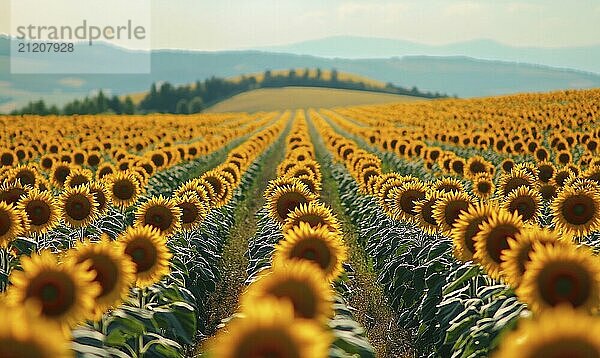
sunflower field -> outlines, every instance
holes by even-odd
[[[600,89],[460,100],[450,99],[395,104],[273,112],[182,115],[0,116],[0,357],[488,357],[600,357],[600,126]]]

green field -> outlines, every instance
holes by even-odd
[[[324,88],[302,87],[286,87],[284,88],[277,88],[259,89],[239,94],[227,100],[220,102],[206,110],[206,112],[251,112],[306,108],[328,108],[340,106],[375,104],[398,102],[406,102],[420,100],[424,98],[373,92]]]

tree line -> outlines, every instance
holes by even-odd
[[[120,114],[167,113],[178,114],[189,114],[198,113],[214,104],[246,91],[259,88],[275,88],[291,86],[324,87],[342,89],[361,90],[406,95],[428,98],[444,98],[449,96],[444,94],[419,91],[417,87],[408,89],[388,83],[384,86],[374,86],[365,82],[341,79],[336,69],[330,70],[330,75],[326,78],[321,69],[316,69],[315,74],[311,76],[310,70],[299,71],[292,69],[286,72],[275,73],[269,70],[265,71],[260,81],[254,76],[241,76],[239,80],[230,80],[222,78],[213,77],[187,85],[174,86],[168,82],[152,83],[150,90],[142,100],[136,105],[130,97],[107,96],[101,90],[94,96],[70,102],[60,108],[54,105],[49,106],[42,100],[31,102],[23,108],[13,111],[12,115],[25,114],[50,115],[97,114],[109,113]]]

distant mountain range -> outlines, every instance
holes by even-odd
[[[568,68],[600,74],[600,43],[592,46],[554,48],[522,47],[509,46],[492,40],[481,39],[444,45],[427,45],[409,41],[390,39],[347,36],[336,36],[286,45],[256,48],[263,51],[296,54],[332,58],[362,59],[399,57],[412,55],[435,56],[463,56],[484,59],[536,64],[564,68]]]
[[[564,89],[600,87],[600,75],[578,71],[535,65],[482,60],[466,57],[407,56],[402,58],[358,59],[329,58],[301,55],[255,51],[205,52],[163,50],[153,51],[151,55],[151,72],[147,74],[38,74],[32,75],[10,74],[9,39],[0,35],[0,112],[6,112],[43,97],[48,103],[62,104],[73,99],[95,93],[101,88],[105,93],[121,95],[127,93],[147,91],[153,82],[168,81],[174,84],[184,84],[213,76],[226,77],[258,72],[269,69],[308,68],[337,69],[344,72],[353,73],[408,88],[415,86],[422,90],[445,93],[462,97],[487,96],[520,92],[546,91]],[[94,54],[82,60],[100,63],[109,63],[116,58],[136,59],[136,53],[122,54],[126,50],[97,42]],[[44,68],[54,67],[51,58],[35,64]]]

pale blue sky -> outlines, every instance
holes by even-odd
[[[152,6],[152,47],[157,48],[181,48],[205,50],[239,49],[283,44],[337,35],[352,35],[401,39],[431,44],[441,44],[483,38],[492,39],[509,45],[557,47],[600,44],[600,0],[326,0],[300,0],[288,1],[266,0],[149,0]],[[9,33],[8,0],[0,0],[0,32]]]

